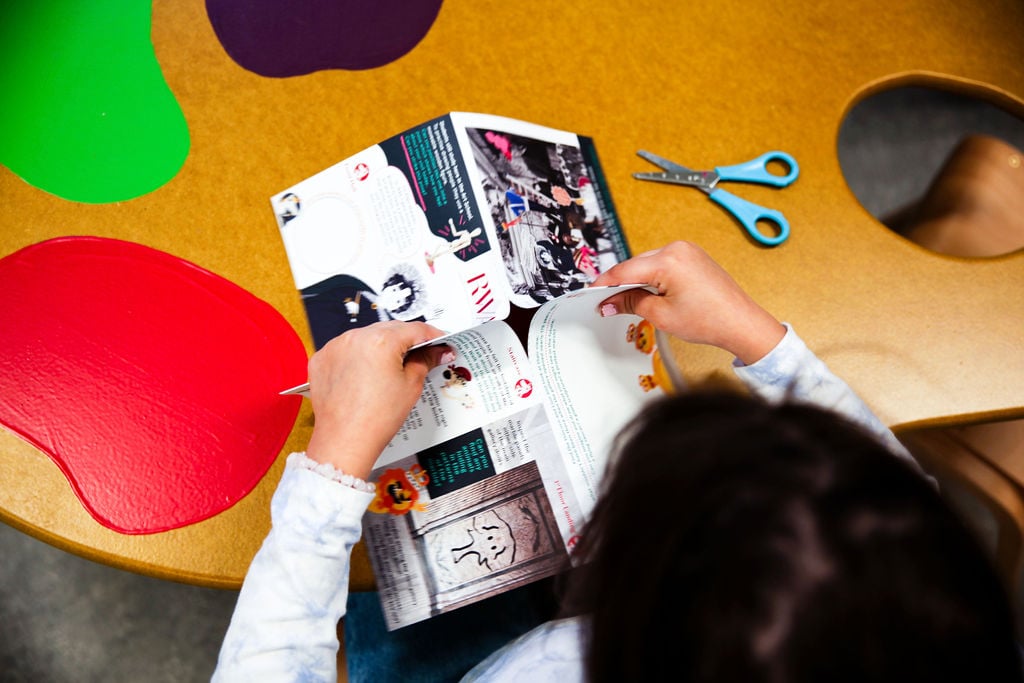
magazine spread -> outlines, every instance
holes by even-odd
[[[529,357],[513,330],[503,321],[493,321],[445,339],[457,351],[454,362],[429,372],[423,393],[398,434],[379,459],[371,478],[377,482],[377,494],[364,519],[364,533],[388,629],[398,628],[551,575],[567,567],[569,553],[596,498],[614,436],[635,415],[644,402],[673,386],[659,357],[653,327],[641,317],[622,315],[602,319],[596,308],[616,288],[588,288],[543,305],[529,327]]]
[[[613,436],[650,397],[671,386],[650,324],[635,316],[600,317],[596,307],[614,291],[587,287],[597,275],[629,255],[592,142],[584,137],[507,118],[452,112],[370,147],[271,198],[293,276],[305,306],[316,349],[346,330],[382,320],[425,320],[448,333],[443,340],[457,351],[455,361],[429,373],[421,398],[375,466],[376,496],[364,519],[364,536],[374,570],[388,629],[395,629],[556,573],[567,566],[568,555],[596,498]]]
[[[509,316],[510,305],[530,310],[565,293],[583,288],[603,271],[629,254],[590,138],[506,118],[479,114],[453,113],[428,122],[364,150],[271,198],[296,285],[300,291],[317,349],[347,329],[386,319],[425,320],[450,333]]]

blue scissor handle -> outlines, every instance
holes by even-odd
[[[795,159],[789,154],[779,151],[771,151],[745,163],[729,166],[716,167],[715,171],[719,174],[721,180],[748,182],[769,185],[777,187],[785,187],[792,183],[797,177],[799,173],[799,168]],[[785,163],[789,170],[785,175],[779,176],[768,171],[767,164],[773,161],[777,161]]]
[[[736,217],[751,237],[765,246],[777,246],[788,238],[790,230],[788,222],[780,212],[762,207],[742,199],[722,189],[715,188],[708,196]],[[779,233],[775,235],[767,235],[762,232],[757,225],[758,221],[766,221],[776,224]]]

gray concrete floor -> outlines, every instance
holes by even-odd
[[[176,683],[208,680],[234,605],[236,592],[181,585],[119,570],[68,554],[0,523],[0,667],[0,682],[159,682]]]
[[[162,581],[103,566],[56,549],[0,523],[0,681],[75,683],[137,681],[178,683],[209,680],[237,594]],[[838,134],[838,153],[852,190],[869,212],[881,218],[921,194],[963,133],[987,132],[1024,149],[1024,123],[991,105],[923,89],[905,89],[877,95],[851,112]],[[951,488],[950,493],[984,536],[991,536],[991,522],[970,497]]]

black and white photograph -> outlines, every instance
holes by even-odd
[[[468,128],[467,133],[495,228],[502,257],[513,293],[530,297],[539,304],[586,286],[604,269],[602,263],[615,256],[613,242],[606,234],[605,223],[593,188],[594,180],[580,148],[491,130]]]

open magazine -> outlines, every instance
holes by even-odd
[[[674,386],[666,365],[660,361],[653,327],[640,317],[623,315],[602,319],[595,308],[618,288],[590,288],[552,300],[541,307],[530,324],[528,339],[529,357],[511,327],[499,320],[445,338],[456,351],[454,362],[429,372],[421,397],[401,429],[378,460],[373,475],[378,491],[364,519],[364,533],[388,629],[398,628],[551,575],[566,568],[568,556],[596,499],[614,436],[651,397]]]
[[[455,361],[430,373],[419,402],[375,466],[376,496],[364,520],[364,536],[374,569],[388,629],[397,628],[551,575],[565,567],[568,554],[595,499],[612,435],[654,394],[670,385],[650,324],[634,316],[599,317],[595,307],[614,291],[586,287],[603,271],[629,255],[592,142],[575,134],[490,115],[453,113],[428,122],[367,149],[271,198],[295,282],[300,291],[317,349],[345,330],[383,320],[425,320],[451,334],[444,338],[457,352]]]
[[[629,255],[593,145],[589,138],[505,118],[452,112],[370,147],[271,198],[297,288],[301,291],[316,348],[348,329],[387,319],[426,320],[445,331],[454,332],[509,315],[512,307],[532,310],[544,302],[587,286],[599,273]]]

